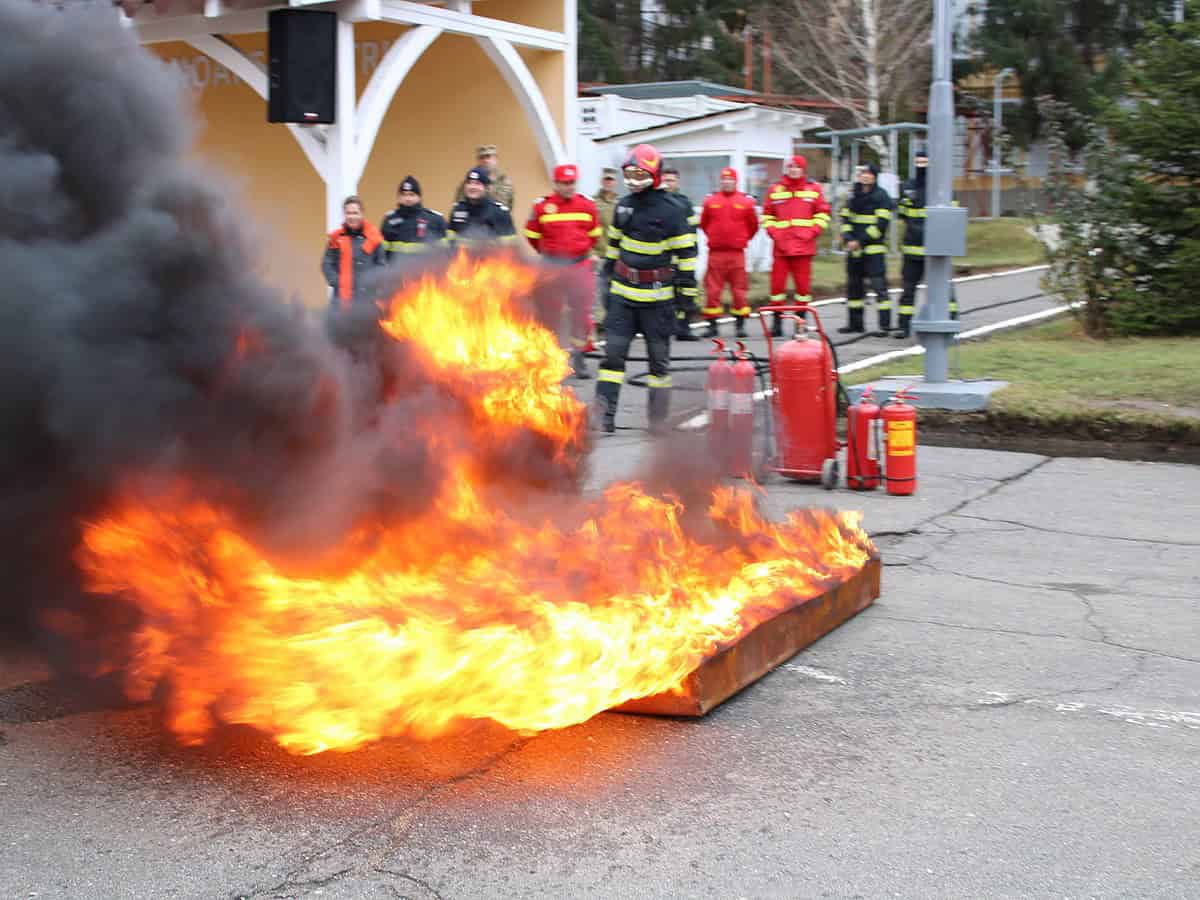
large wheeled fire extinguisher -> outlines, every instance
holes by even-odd
[[[846,443],[847,485],[851,490],[875,490],[879,485],[881,470],[881,459],[879,430],[880,408],[874,401],[872,389],[867,386],[858,402],[847,409]]]
[[[894,495],[912,495],[916,490],[917,409],[906,401],[917,399],[908,387],[894,393],[880,413],[884,433],[885,453],[885,480],[887,493]]]
[[[729,420],[729,474],[739,477],[754,478],[753,448],[754,444],[754,388],[756,369],[746,350],[744,343],[738,341],[736,359],[730,370]]]
[[[777,452],[776,471],[788,478],[805,481],[818,481],[828,490],[834,489],[838,480],[837,393],[837,373],[832,353],[817,311],[806,304],[765,306],[759,310],[767,343],[774,394],[774,410]],[[766,312],[795,320],[796,329],[792,340],[774,342],[766,324]],[[809,334],[806,316],[813,316],[815,337]]]
[[[730,413],[730,398],[733,379],[733,366],[726,357],[724,342],[719,339],[713,339],[715,358],[708,370],[706,386],[709,421],[708,436],[709,452],[717,471],[723,475],[729,471]]]

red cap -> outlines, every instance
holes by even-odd
[[[801,155],[795,155],[791,157],[789,164],[798,166],[807,170],[807,162],[805,157]]]
[[[556,182],[569,183],[576,183],[578,174],[576,165],[566,164],[555,167],[553,174],[553,179]]]
[[[720,175],[720,179],[731,178],[736,182],[738,179],[738,174],[735,168],[730,167],[726,167],[721,170]]]

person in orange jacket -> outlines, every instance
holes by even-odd
[[[592,330],[591,311],[594,294],[594,278],[591,257],[594,246],[603,234],[596,205],[589,197],[577,191],[577,166],[567,164],[556,167],[553,173],[554,193],[536,201],[524,229],[524,234],[533,248],[548,262],[563,269],[561,276],[565,296],[568,324],[566,329],[574,374],[579,379],[589,379],[584,352]]]
[[[708,337],[718,337],[717,319],[724,309],[722,296],[726,283],[730,286],[733,297],[729,312],[735,317],[737,337],[745,337],[745,319],[750,313],[745,253],[748,243],[758,231],[759,223],[754,200],[737,189],[738,176],[735,169],[728,167],[720,172],[720,191],[705,198],[700,219],[700,228],[705,234],[708,247],[707,266],[704,279],[706,301],[702,313],[708,321]]]
[[[331,290],[331,305],[337,308],[347,308],[353,303],[369,300],[370,278],[366,277],[372,268],[386,266],[386,254],[382,234],[374,225],[365,220],[362,201],[358,196],[349,196],[343,203],[344,223],[329,234],[322,264],[322,271]]]
[[[818,238],[830,225],[830,207],[818,183],[807,178],[807,162],[803,156],[795,155],[787,162],[784,177],[769,189],[764,205],[763,223],[774,244],[773,264],[770,283],[770,299],[772,304],[785,303],[788,275],[792,278],[797,303],[811,302],[811,264],[817,250]],[[773,317],[772,334],[780,337],[782,321],[777,313]]]

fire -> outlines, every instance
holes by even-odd
[[[137,701],[164,692],[168,725],[184,743],[202,743],[218,722],[252,725],[295,754],[354,749],[391,735],[437,738],[465,720],[489,719],[522,733],[573,725],[631,699],[671,690],[707,655],[779,610],[816,594],[865,562],[874,550],[854,515],[808,510],[776,525],[760,518],[749,491],[717,486],[701,517],[635,483],[614,483],[600,498],[559,501],[551,513],[514,509],[478,477],[469,454],[460,455],[440,497],[421,515],[389,528],[366,525],[354,545],[368,548],[349,570],[300,574],[256,547],[229,512],[182,489],[168,496],[131,496],[86,526],[77,556],[89,591],[135,603],[141,615],[123,671],[126,692]],[[567,367],[552,335],[518,308],[535,275],[513,260],[472,261],[460,256],[443,277],[430,276],[392,300],[381,325],[394,339],[416,343],[434,380],[475,384],[473,415],[494,434],[520,428],[536,431],[566,455],[582,445],[582,406],[561,383]]]

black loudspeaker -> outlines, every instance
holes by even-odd
[[[336,70],[336,36],[337,14],[333,12],[284,8],[268,12],[268,122],[281,123],[333,124],[335,120]]]

